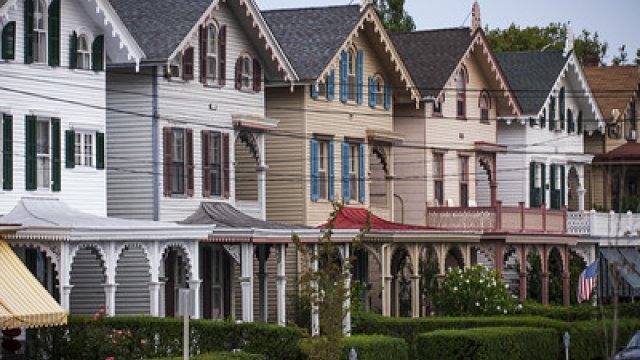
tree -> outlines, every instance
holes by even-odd
[[[612,60],[612,64],[615,65],[623,65],[627,63],[628,54],[626,51],[626,45],[623,44],[618,48],[619,54],[615,56]]]
[[[413,19],[404,8],[405,0],[379,0],[375,2],[376,9],[385,26],[386,30],[390,32],[399,32],[414,31],[416,27],[415,23]]]
[[[638,49],[637,49],[636,53],[636,57],[635,61],[636,65],[640,65],[640,48]]]
[[[497,52],[512,51],[542,50],[547,49],[563,49],[566,36],[566,24],[558,23],[551,23],[544,27],[535,26],[522,28],[512,23],[507,29],[490,29],[486,25],[485,30],[487,38],[493,50]],[[586,53],[594,53],[599,55],[601,60],[605,58],[608,47],[608,43],[601,41],[597,32],[592,33],[584,28],[575,39],[574,46],[574,50],[578,58],[582,61]]]

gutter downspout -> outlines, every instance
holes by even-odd
[[[159,205],[160,199],[159,197],[160,193],[159,170],[160,172],[159,159],[159,122],[158,99],[158,89],[157,66],[153,66],[151,71],[152,79],[152,102],[151,106],[152,114],[152,168],[153,210],[153,221],[159,221],[160,216]]]

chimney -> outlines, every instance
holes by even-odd
[[[368,6],[373,4],[374,1],[372,0],[361,0],[360,3],[360,8],[361,12],[365,10]]]
[[[479,29],[482,27],[480,12],[480,8],[479,4],[477,0],[475,0],[472,7],[472,13],[471,34],[473,34]]]
[[[568,22],[565,28],[566,28],[566,35],[564,53],[563,51],[564,56],[567,56],[570,52],[574,50],[574,43],[575,39],[574,38],[574,34],[571,26],[571,22]]]
[[[599,66],[600,64],[600,58],[598,54],[593,52],[587,52],[584,54],[583,61],[583,65],[586,66]]]

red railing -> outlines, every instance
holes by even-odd
[[[426,207],[426,226],[452,230],[462,230],[496,232],[548,233],[566,233],[567,212],[566,208],[559,210],[546,209],[544,204],[539,208],[526,208],[522,202],[516,207],[502,206],[502,202],[498,201],[495,207]]]

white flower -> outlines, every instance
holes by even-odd
[[[481,278],[479,281],[480,284],[483,284],[484,283],[484,279]]]
[[[483,300],[488,301],[488,298],[486,297],[483,298],[485,299]]]
[[[457,285],[456,287],[455,285],[453,288],[453,291],[457,291],[458,289]]]
[[[476,307],[479,307],[480,305],[479,301],[478,303],[477,301],[475,304]]]
[[[518,304],[517,307],[517,309],[522,309],[523,308],[522,304]]]
[[[496,308],[497,310],[501,310],[501,306],[499,304]]]
[[[505,309],[504,312],[505,315],[509,312]]]
[[[509,289],[509,284],[505,284],[505,289]]]
[[[469,283],[469,279],[466,279],[465,283],[466,282],[468,285]]]

